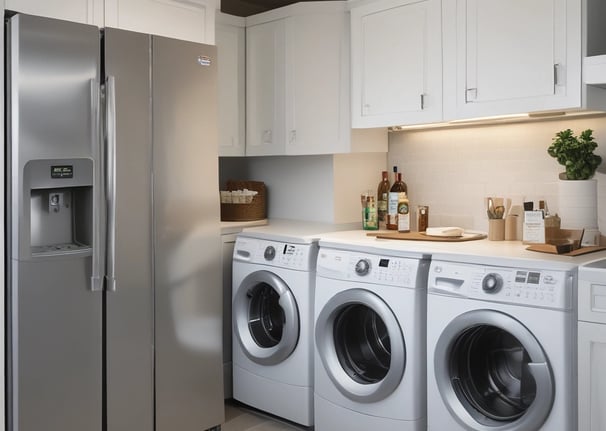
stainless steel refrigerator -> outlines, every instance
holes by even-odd
[[[213,428],[223,422],[221,287],[216,114],[216,52],[214,47],[154,36],[18,14],[6,20],[7,117],[6,121],[7,177],[7,367],[8,431],[198,431]]]

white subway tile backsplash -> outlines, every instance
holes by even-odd
[[[457,225],[468,229],[487,230],[488,225],[484,200],[486,196],[512,197],[513,204],[520,204],[525,200],[546,200],[551,211],[557,211],[558,201],[557,188],[558,174],[564,169],[546,152],[557,131],[570,128],[577,134],[586,129],[591,128],[598,146],[596,153],[601,155],[604,161],[595,177],[598,181],[598,220],[602,234],[606,233],[606,116],[576,119],[448,129],[420,130],[390,133],[389,140],[388,166],[397,165],[408,185],[412,209],[421,204],[430,206],[430,226],[445,225]]]

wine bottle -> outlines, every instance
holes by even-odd
[[[388,204],[388,196],[390,189],[390,184],[387,171],[382,171],[382,179],[378,186],[377,191],[377,209],[378,219],[380,227],[384,227],[386,223],[387,212]]]
[[[392,230],[398,230],[398,211],[399,193],[407,193],[407,186],[402,180],[401,172],[396,174],[397,181],[391,186],[388,198],[388,206],[387,225],[387,229]],[[396,169],[394,166],[394,171]]]

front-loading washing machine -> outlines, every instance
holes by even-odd
[[[321,240],[317,264],[314,310],[315,329],[314,388],[315,431],[334,431],[338,430],[359,431],[377,430],[386,431],[420,431],[426,429],[425,334],[426,283],[430,256],[405,252],[385,251],[344,244],[344,249],[323,246]]]
[[[542,269],[529,266],[529,261],[512,262],[512,266],[483,265],[479,263],[448,261],[434,254],[429,273],[427,314],[428,394],[428,429],[432,431],[567,431],[576,429],[576,346],[575,323],[576,271],[574,267]]]
[[[312,310],[315,279],[315,269],[318,247],[317,239],[296,238],[292,239],[264,234],[260,237],[242,232],[236,239],[233,257],[232,313],[233,323],[233,398],[245,404],[305,426],[313,425],[313,371]]]

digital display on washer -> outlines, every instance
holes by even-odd
[[[538,272],[529,272],[528,275],[527,283],[532,284],[539,284],[540,280],[540,273]]]
[[[379,267],[383,267],[387,268],[389,265],[389,259],[385,259],[383,258],[379,260]]]
[[[515,279],[516,283],[537,284],[541,283],[540,282],[540,272],[517,271]]]
[[[293,245],[286,244],[284,245],[283,254],[286,255],[293,255],[295,252],[295,246]]]

